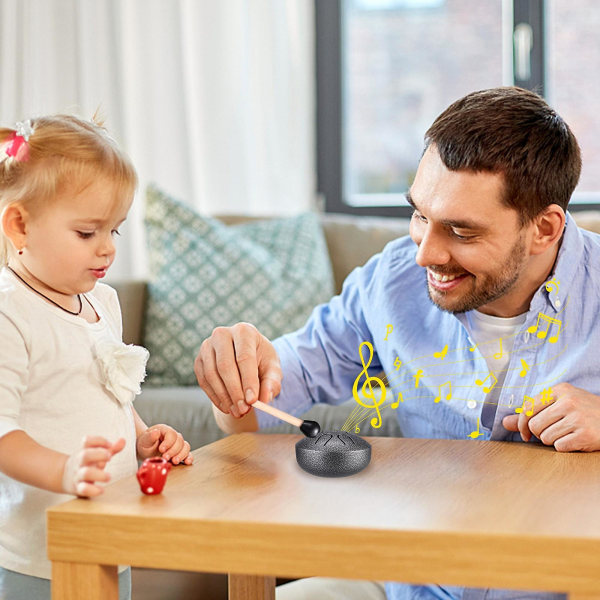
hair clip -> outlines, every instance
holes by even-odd
[[[22,137],[28,142],[30,137],[35,132],[31,124],[31,120],[27,119],[26,121],[22,122],[17,122],[15,128],[17,136]]]
[[[28,143],[29,139],[34,132],[34,130],[29,119],[23,122],[18,122],[15,127],[15,131],[0,148],[6,159],[13,159],[20,162],[28,160],[29,156],[29,148]]]

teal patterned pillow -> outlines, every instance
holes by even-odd
[[[210,335],[214,327],[244,321],[254,324],[269,339],[302,327],[314,306],[329,299],[334,293],[332,270],[322,230],[317,215],[309,213],[289,218],[253,221],[229,227],[214,219],[205,217],[150,186],[148,190],[145,219],[151,273],[144,331],[144,344],[150,352],[146,385],[196,385],[193,369],[194,359],[203,340]]]

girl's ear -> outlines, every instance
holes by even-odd
[[[13,247],[18,251],[26,246],[26,240],[27,236],[26,229],[28,214],[24,207],[18,203],[8,204],[2,213],[2,217],[1,221],[4,234],[12,243]]]

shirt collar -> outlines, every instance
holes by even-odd
[[[584,243],[582,234],[571,215],[567,211],[564,231],[553,272],[546,281],[537,291],[532,299],[530,310],[544,310],[549,304],[555,312],[559,312],[563,309],[567,296],[567,292],[571,287],[575,272],[573,265],[580,264],[583,254]]]
[[[582,259],[584,246],[582,234],[571,215],[567,211],[564,231],[553,272],[542,286],[537,290],[532,299],[528,313],[538,313],[546,310],[549,304],[557,314],[563,309],[574,275],[575,270],[572,265],[579,264]],[[467,316],[463,313],[455,315],[468,331]]]

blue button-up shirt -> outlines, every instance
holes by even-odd
[[[274,341],[284,375],[281,392],[275,402],[276,407],[300,415],[319,402],[337,404],[349,398],[355,381],[363,369],[359,353],[361,342],[368,341],[374,349],[373,358],[368,368],[369,377],[385,371],[392,400],[403,399],[395,410],[382,413],[384,418],[397,418],[406,437],[464,439],[477,430],[485,400],[497,377],[488,363],[493,366],[493,355],[500,352],[500,338],[476,347],[469,334],[468,313],[455,315],[440,310],[428,297],[425,269],[415,264],[416,246],[409,237],[390,242],[384,250],[349,275],[339,296],[316,308],[304,328]],[[600,346],[600,236],[578,228],[568,213],[565,231],[553,275],[534,294],[525,322],[516,332],[500,395],[493,394],[497,405],[491,429],[479,424],[479,439],[522,441],[519,433],[509,432],[502,426],[502,419],[523,405],[524,401],[538,395],[549,396],[552,385],[565,381],[600,396],[600,370],[597,365]],[[394,600],[424,598],[462,598],[463,589],[387,584],[387,597]],[[464,590],[464,598],[510,598],[509,592]],[[275,419],[261,412],[257,416],[261,427],[275,424]],[[364,362],[369,362],[367,349],[363,348]],[[546,594],[535,597],[551,598]]]

